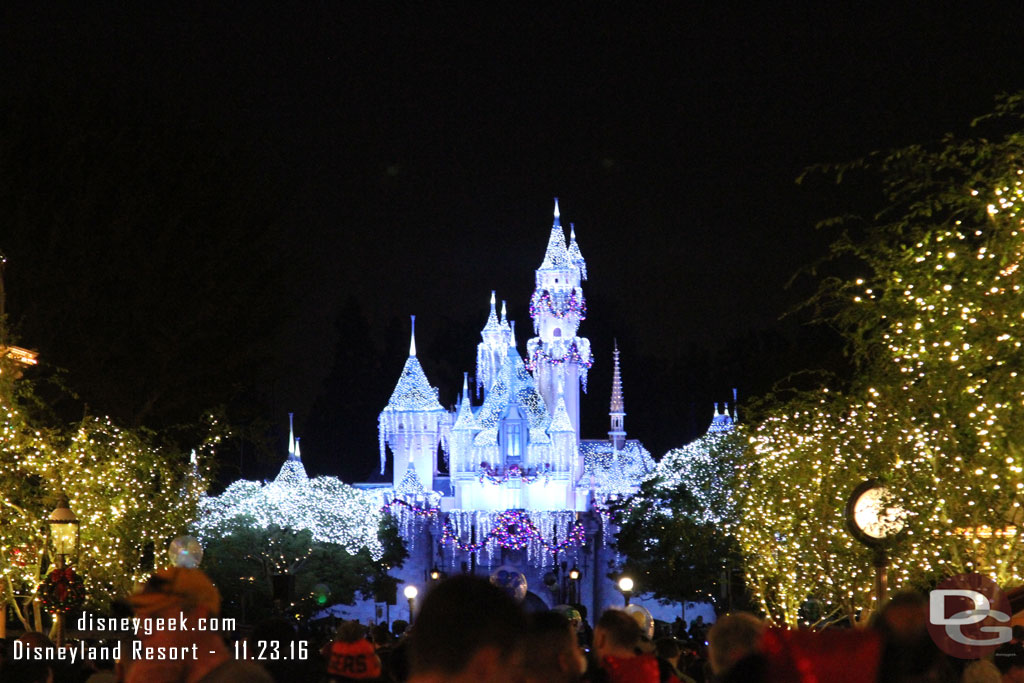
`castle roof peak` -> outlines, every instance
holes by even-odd
[[[501,326],[495,310],[496,300],[495,291],[492,289],[490,300],[490,311],[485,325],[482,331],[483,334],[500,332]]]
[[[568,255],[570,263],[578,268],[580,272],[581,280],[587,280],[586,264],[579,247],[576,241],[576,237],[574,227],[574,223],[570,223],[570,242],[568,248]]]
[[[624,413],[624,401],[622,391],[620,364],[619,358],[620,354],[617,344],[617,340],[614,341],[613,362],[613,370],[612,391],[610,405],[610,413],[617,414]]]
[[[564,231],[560,223],[557,199],[556,197],[554,219],[544,260],[540,268],[541,270],[564,269],[571,267],[570,257],[566,244]]]

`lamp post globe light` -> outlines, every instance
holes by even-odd
[[[633,590],[634,584],[633,580],[627,576],[622,576],[618,582],[618,587],[624,596],[625,606],[629,605],[630,598]]]
[[[403,592],[408,601],[409,609],[409,623],[412,624],[413,622],[414,607],[415,599],[418,594],[418,589],[413,585],[407,585]]]
[[[68,555],[74,555],[78,547],[80,522],[69,507],[69,503],[65,494],[61,493],[57,507],[51,512],[48,522],[51,542],[58,559],[58,567],[62,569]]]

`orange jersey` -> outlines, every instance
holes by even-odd
[[[335,641],[330,644],[327,654],[328,659],[327,666],[327,675],[354,679],[369,679],[378,678],[381,674],[381,664],[372,644],[364,638],[354,642]]]

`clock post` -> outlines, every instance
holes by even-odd
[[[874,592],[877,608],[881,607],[888,594],[887,577],[889,562],[888,550],[892,540],[903,530],[906,511],[898,504],[893,501],[890,489],[877,480],[872,479],[862,483],[855,488],[850,497],[846,509],[846,518],[848,529],[855,538],[873,550],[872,563],[875,570]]]
[[[873,565],[875,569],[875,591],[876,605],[880,608],[888,594],[887,577],[889,562],[888,554],[884,545],[880,545],[874,549],[873,560]]]

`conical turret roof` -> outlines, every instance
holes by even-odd
[[[486,338],[486,333],[499,333],[502,329],[501,323],[498,319],[495,306],[496,304],[495,292],[492,290],[491,294],[489,315],[482,331]]]
[[[410,354],[404,366],[399,379],[384,411],[400,411],[421,412],[444,411],[437,397],[437,390],[430,385],[416,356],[414,323],[416,316],[412,316],[413,330],[410,345]]]
[[[570,242],[568,248],[568,257],[570,262],[579,269],[581,280],[587,280],[586,264],[576,240],[574,224],[570,224]]]
[[[457,416],[455,423],[452,427],[453,431],[471,431],[480,428],[473,414],[468,391],[468,373],[464,373],[464,381],[462,399],[459,405]]]
[[[548,430],[549,433],[576,433],[572,425],[565,402],[564,397],[560,394],[557,401],[555,410],[552,416],[551,424]]]
[[[556,197],[554,219],[544,260],[540,268],[541,270],[564,269],[571,267],[569,253],[566,245],[565,236],[559,220],[558,201]]]

